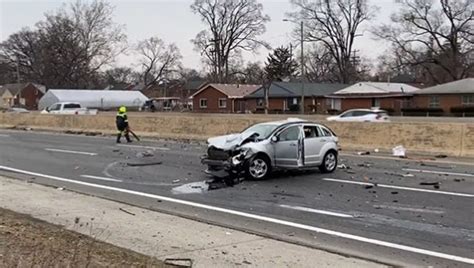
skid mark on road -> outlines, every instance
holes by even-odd
[[[199,208],[246,218],[300,229],[329,235],[337,237],[356,241],[395,249],[440,258],[474,265],[474,259],[420,248],[389,242],[341,232],[294,222],[239,211],[189,201],[146,193],[109,186],[91,183],[53,176],[14,168],[5,166],[0,166],[0,170],[41,177],[57,181],[75,184],[132,195],[154,199],[177,204]]]
[[[322,180],[326,181],[343,183],[359,185],[372,186],[376,186],[382,188],[386,188],[402,190],[413,191],[432,193],[439,194],[456,196],[465,197],[474,197],[474,194],[461,193],[444,191],[434,190],[416,188],[400,186],[381,184],[376,183],[378,184],[364,182],[352,181],[336,179],[329,178],[325,178]]]
[[[118,144],[117,146],[121,147],[130,148],[147,149],[155,150],[168,151],[170,150],[170,148],[164,147],[145,146],[137,145],[126,145]]]

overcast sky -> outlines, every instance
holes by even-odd
[[[199,53],[193,50],[193,46],[190,40],[205,27],[198,15],[193,14],[190,9],[191,0],[109,0],[115,7],[114,18],[115,22],[125,25],[125,29],[129,42],[133,43],[152,36],[158,36],[166,42],[175,42],[183,55],[183,66],[190,68],[201,69]],[[8,36],[24,27],[33,27],[35,23],[44,18],[44,13],[59,8],[65,2],[71,2],[67,0],[0,0],[0,42],[6,40]],[[296,43],[292,38],[291,32],[294,26],[288,22],[283,22],[286,12],[293,11],[293,7],[288,0],[260,0],[264,7],[264,13],[271,17],[271,21],[266,26],[268,31],[261,37],[274,47]],[[381,42],[374,41],[368,30],[371,25],[367,24],[361,29],[365,35],[359,38],[355,48],[360,50],[360,55],[374,59],[385,51],[387,45]],[[370,24],[375,25],[388,21],[391,13],[397,8],[394,0],[369,0],[370,4],[374,4],[380,8],[376,18]],[[269,51],[261,49],[255,53],[244,54],[244,60],[249,61],[264,61]],[[133,56],[122,55],[118,61],[117,65],[134,67],[135,62]]]

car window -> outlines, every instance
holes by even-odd
[[[51,111],[55,111],[60,109],[60,104],[56,104],[52,105],[49,109]]]
[[[307,139],[311,138],[315,138],[321,135],[319,133],[318,131],[318,128],[315,126],[304,126],[303,128],[306,140]]]
[[[355,112],[350,111],[352,112],[347,112],[342,114],[342,115],[339,116],[341,117],[349,117],[353,116],[353,113]]]
[[[353,114],[353,116],[364,116],[370,113],[371,112],[363,111],[354,111]]]
[[[294,141],[298,140],[299,134],[300,134],[300,130],[298,126],[292,126],[282,131],[279,135],[280,142],[281,141]]]
[[[278,127],[278,125],[270,124],[259,124],[252,126],[243,131],[242,133],[257,133],[259,138],[265,139],[269,137],[272,132]]]
[[[76,109],[81,108],[79,104],[75,104],[69,103],[71,104],[66,104],[64,105],[64,109]]]
[[[319,128],[319,133],[321,134],[318,134],[322,137],[328,137],[333,136],[331,132],[331,130],[330,132],[327,128],[323,127],[319,127],[318,130]]]

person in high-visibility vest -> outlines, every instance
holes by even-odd
[[[127,110],[125,106],[121,106],[118,111],[116,118],[116,124],[118,132],[117,134],[117,138],[116,142],[121,144],[121,138],[123,133],[125,137],[128,143],[132,142],[132,141],[129,136],[129,130],[128,132],[129,127],[127,114]]]

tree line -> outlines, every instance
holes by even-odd
[[[243,52],[255,52],[260,48],[272,49],[262,37],[271,18],[264,11],[263,5],[256,0],[194,0],[189,10],[201,18],[204,27],[192,41],[196,50],[202,57],[204,70],[186,69],[181,64],[182,55],[175,43],[168,43],[155,35],[130,45],[124,32],[124,26],[113,22],[114,7],[105,0],[85,2],[79,0],[49,13],[32,28],[24,28],[8,37],[0,46],[0,84],[20,81],[33,81],[53,88],[102,88],[108,85],[140,83],[146,88],[170,79],[205,79],[212,82],[265,84],[269,81],[305,80],[311,82],[326,82],[349,83],[362,80],[386,81],[398,75],[407,75],[426,85],[438,84],[474,76],[474,0],[395,0],[400,7],[391,14],[390,22],[382,25],[374,25],[373,21],[379,8],[369,4],[368,0],[290,0],[294,10],[286,14],[289,21],[295,23],[294,37],[296,42],[302,39],[304,46],[304,54],[296,57],[294,51],[302,49],[295,45],[284,45],[273,49],[263,64],[256,62],[245,63],[242,57]],[[363,33],[363,29],[369,29],[380,43],[387,46],[386,52],[374,62],[358,55],[355,46]],[[122,54],[132,54],[140,65],[138,69],[116,66],[117,57]]]

